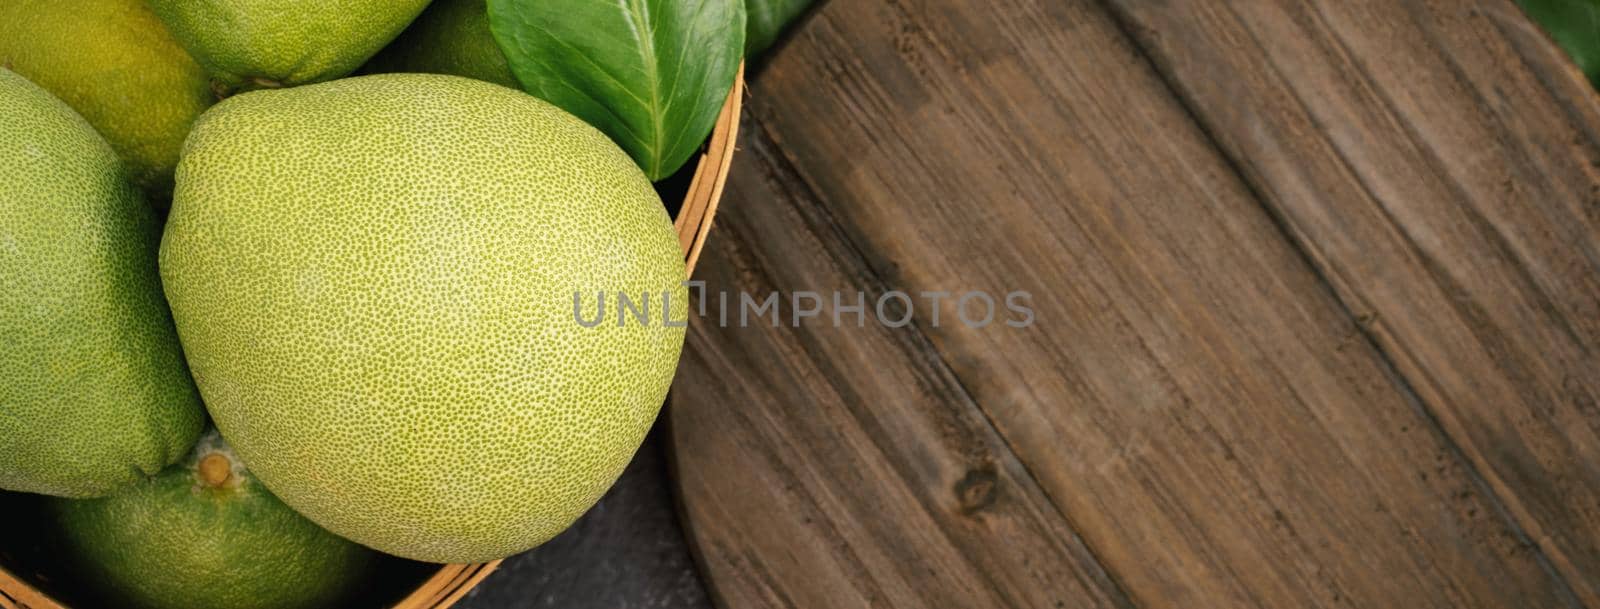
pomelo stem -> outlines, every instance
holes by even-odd
[[[225,455],[213,453],[203,457],[198,464],[198,470],[202,483],[209,488],[220,487],[230,479],[232,466],[231,462]]]

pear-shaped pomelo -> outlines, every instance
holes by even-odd
[[[390,42],[427,6],[429,0],[146,0],[184,46],[215,80],[216,88],[224,93],[261,88],[287,87],[333,79],[349,74]]]
[[[88,593],[112,606],[142,609],[318,609],[347,606],[382,558],[378,553],[331,534],[294,512],[271,494],[252,475],[214,430],[204,435],[188,459],[170,467],[152,479],[109,497],[89,500],[55,499],[46,507],[55,527],[57,551],[80,579],[92,588]]]
[[[535,546],[565,528],[607,490],[641,442],[667,391],[684,337],[684,267],[669,218],[642,172],[607,137],[564,111],[520,92],[477,80],[441,75],[385,74],[240,95],[220,103],[198,120],[178,169],[174,204],[161,250],[162,275],[192,370],[216,423],[261,480],[286,503],[335,533],[392,554],[433,562],[470,562],[499,558]],[[649,311],[649,323],[613,314],[618,292]],[[608,311],[603,323],[591,324],[602,291]],[[575,312],[575,296],[585,307],[582,324]],[[662,319],[665,297],[672,323]]]
[[[193,120],[215,100],[207,76],[142,0],[8,0],[0,1],[0,63],[53,93],[76,110],[104,136],[128,166],[134,181],[164,201],[170,188],[179,150]]]
[[[112,149],[83,118],[44,90],[11,71],[0,68],[0,338],[0,489],[79,497],[101,496],[154,474],[185,455],[201,431],[204,414],[182,360],[172,320],[163,301],[155,262],[160,222],[129,179]]]

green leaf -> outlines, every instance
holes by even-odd
[[[698,149],[711,130],[737,72],[744,44],[745,14],[743,0],[488,0],[490,28],[525,91],[563,108],[605,132],[634,158],[650,179],[658,180],[673,174]]]
[[[1600,86],[1600,0],[1518,0],[1526,13],[1549,32],[1551,36],[1572,58],[1593,84]]]
[[[810,0],[745,0],[746,10],[748,15],[745,48],[747,56],[754,57],[764,51],[774,43],[786,27],[802,14],[814,2]]]

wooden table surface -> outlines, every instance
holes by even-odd
[[[694,320],[669,409],[618,485],[573,528],[545,546],[513,558],[457,606],[467,609],[950,608],[1600,608],[1600,98],[1510,0],[828,0],[752,78],[738,158],[696,277],[707,283],[709,315]],[[954,296],[1027,292],[1034,315],[1028,327],[961,324]],[[720,293],[782,296],[780,323],[718,324]],[[913,295],[911,324],[880,325],[871,304],[893,290]],[[794,292],[823,293],[820,316],[790,324]],[[869,303],[865,324],[825,299],[835,291]],[[922,292],[950,292],[938,322]]]
[[[909,326],[833,324],[831,302],[807,320],[722,327],[716,310],[694,322],[668,416],[683,521],[714,601],[724,607],[1407,607],[1600,607],[1600,104],[1581,76],[1511,0],[830,0],[752,81],[741,152],[698,275],[712,295],[843,291],[872,303],[887,292],[1029,292],[1036,317],[1028,328],[957,324],[949,307],[937,324],[919,297]]]

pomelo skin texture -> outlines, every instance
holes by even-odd
[[[685,329],[660,320],[661,296],[669,293],[679,323],[687,311],[683,264],[669,218],[644,174],[606,136],[565,112],[523,93],[477,80],[444,75],[384,74],[235,96],[202,116],[186,144],[161,254],[163,280],[194,375],[215,421],[259,478],[290,506],[335,533],[388,553],[429,562],[472,562],[499,558],[533,547],[560,532],[602,495],[635,452],[665,397],[682,345]],[[652,323],[580,325],[574,316],[574,292],[585,294],[590,317],[599,292],[651,296]]]
[[[0,489],[74,497],[99,497],[152,475],[186,455],[201,431],[205,412],[184,365],[170,314],[163,301],[156,266],[159,220],[130,182],[111,147],[79,115],[44,90],[11,71],[0,69],[0,336],[6,345],[0,351]]]
[[[215,81],[219,92],[295,86],[337,78],[349,74],[398,35],[428,4],[427,0],[147,0],[152,8]]]
[[[0,62],[54,94],[90,122],[109,142],[129,168],[135,182],[165,202],[180,149],[192,121],[215,99],[204,71],[177,42],[142,0],[0,0]]]
[[[419,72],[457,75],[486,81],[517,89],[521,88],[510,68],[505,55],[492,36],[488,21],[486,0],[435,0],[405,31],[369,62],[365,70],[371,73],[396,72]]]
[[[206,434],[189,457],[146,482],[107,498],[84,500],[54,499],[48,509],[60,531],[61,549],[75,571],[110,606],[144,609],[316,609],[345,606],[380,555],[321,529],[279,501],[248,472],[222,439],[213,431]]]

